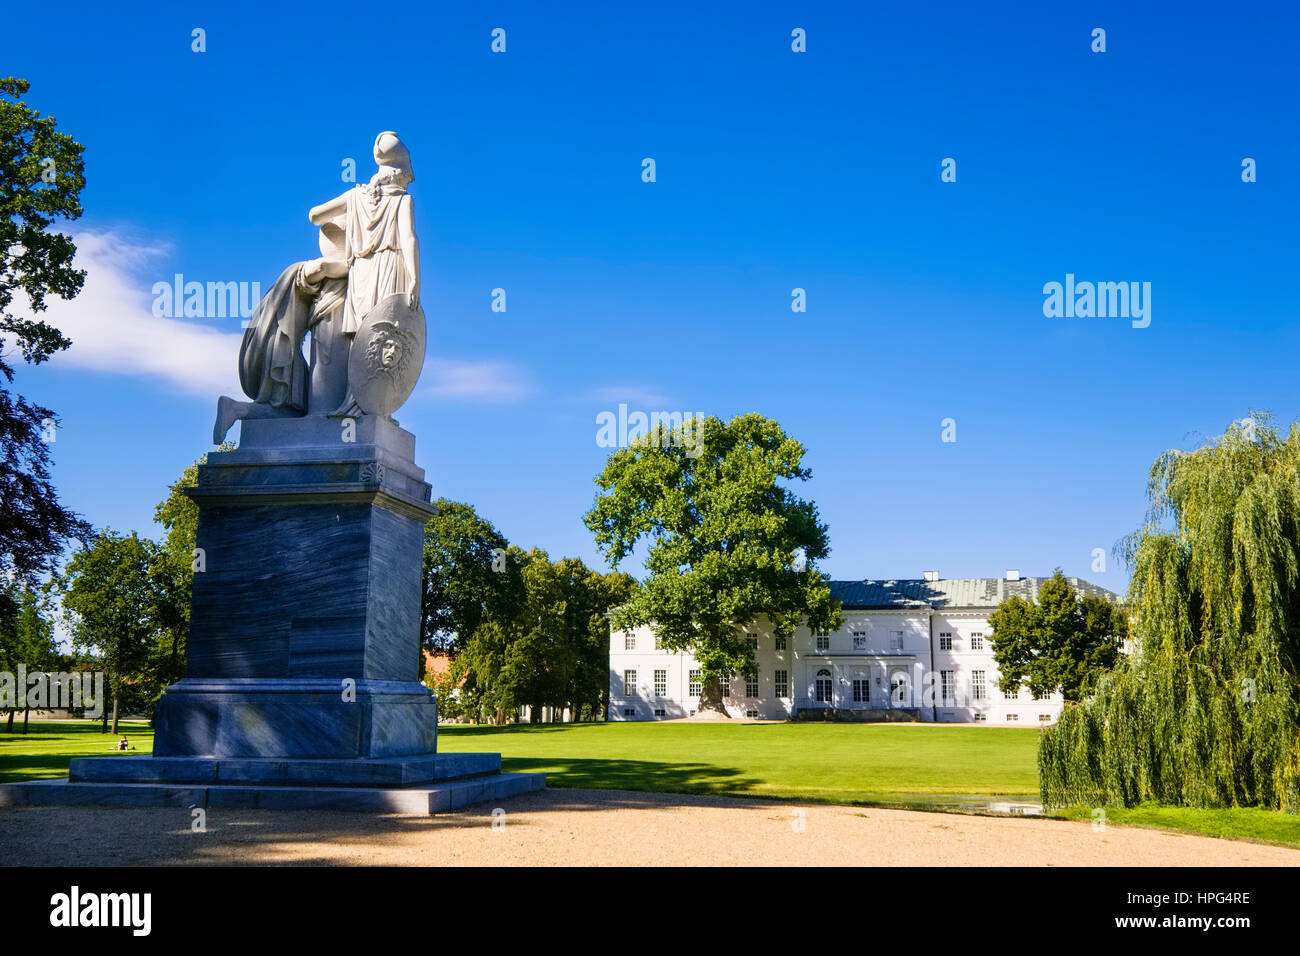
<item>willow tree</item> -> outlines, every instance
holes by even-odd
[[[725,715],[721,682],[736,672],[753,673],[757,663],[746,630],[761,617],[770,622],[775,635],[789,637],[800,623],[821,635],[841,626],[840,603],[831,597],[828,578],[816,566],[829,552],[828,532],[813,503],[797,497],[785,483],[810,479],[812,473],[801,464],[805,449],[771,420],[752,413],[724,423],[713,417],[692,420],[671,429],[661,422],[613,453],[596,481],[601,491],[585,520],[604,556],[615,569],[641,542],[649,541],[646,578],[611,615],[616,629],[652,624],[661,648],[694,653],[703,675],[700,711]]]
[[[1057,725],[1045,732],[1039,756],[1042,795],[1045,805],[1106,804],[1129,806],[1146,801],[1202,807],[1256,806],[1300,813],[1300,427],[1282,436],[1267,415],[1256,414],[1235,424],[1216,443],[1191,451],[1171,451],[1158,458],[1150,472],[1148,522],[1123,545],[1132,573],[1128,599],[1136,645],[1132,659],[1099,682],[1093,695],[1064,711]]]

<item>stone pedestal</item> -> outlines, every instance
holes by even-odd
[[[0,803],[85,803],[281,807],[436,811],[545,786],[541,774],[502,774],[497,754],[436,756],[437,707],[432,693],[418,681],[423,527],[435,511],[423,472],[414,463],[414,437],[385,417],[361,416],[354,419],[315,417],[244,421],[238,450],[210,454],[189,494],[198,505],[197,549],[185,678],[164,693],[155,718],[154,756],[73,759],[68,780],[0,786]]]
[[[199,507],[197,542],[202,570],[195,573],[186,678],[170,688],[159,703],[154,752],[159,756],[274,756],[313,758],[389,757],[434,752],[436,745],[436,706],[429,690],[418,682],[423,525],[435,513],[422,470],[413,464],[414,437],[383,417],[367,416],[351,419],[271,419],[245,422],[237,451],[210,454],[190,495]]]

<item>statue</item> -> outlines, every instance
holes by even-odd
[[[538,789],[546,784],[542,774],[502,774],[500,754],[438,754],[437,698],[420,680],[425,528],[437,512],[425,473],[415,462],[415,436],[390,418],[412,391],[424,362],[427,329],[419,303],[419,264],[408,185],[413,180],[409,155],[395,133],[383,132],[375,140],[376,175],[368,182],[309,212],[319,230],[320,257],[288,266],[256,307],[240,348],[240,381],[251,402],[221,397],[213,439],[219,444],[235,420],[243,420],[238,448],[210,452],[185,493],[195,505],[195,554],[206,556],[192,579],[185,675],[162,694],[155,711],[152,755],[71,760],[68,780],[0,784],[0,807],[26,803],[239,807],[433,813]]]
[[[408,187],[414,178],[409,153],[395,132],[385,131],[376,136],[373,153],[378,169],[370,181],[310,210],[308,219],[320,228],[320,258],[295,263],[284,270],[254,311],[240,348],[240,383],[251,402],[221,396],[213,432],[213,444],[220,444],[236,420],[308,416],[391,415],[410,394],[423,366],[426,324],[419,303],[419,254]],[[303,355],[303,342],[310,332],[310,362]]]

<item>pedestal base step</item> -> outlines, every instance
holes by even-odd
[[[74,783],[92,782],[218,784],[252,784],[268,786],[407,786],[447,781],[500,773],[501,759],[498,753],[433,753],[399,757],[346,759],[283,758],[116,756],[73,758],[69,765],[69,780]]]
[[[66,779],[0,784],[0,807],[29,806],[147,806],[300,810],[304,809],[433,814],[461,809],[468,805],[505,798],[545,788],[544,773],[499,773],[403,787],[266,785],[107,782],[77,782]]]

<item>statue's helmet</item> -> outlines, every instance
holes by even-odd
[[[414,179],[409,152],[396,133],[392,131],[383,131],[376,137],[373,150],[374,158],[378,166],[395,168],[405,173],[409,181]]]

